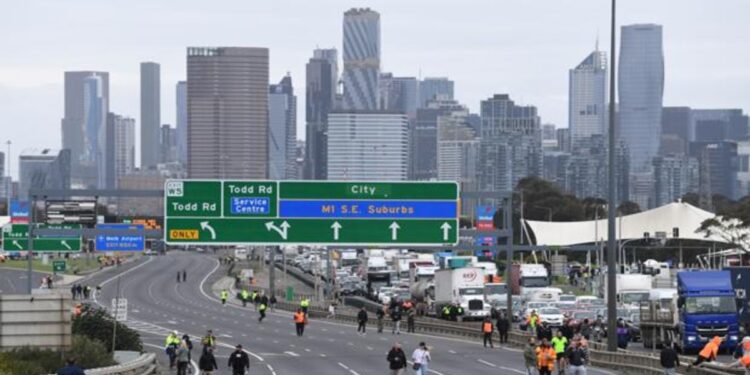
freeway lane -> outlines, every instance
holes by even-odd
[[[433,362],[430,373],[435,375],[462,374],[523,374],[521,353],[514,349],[483,349],[480,343],[462,340],[410,334],[392,335],[388,332],[380,335],[371,330],[366,336],[357,336],[355,326],[325,321],[311,320],[303,338],[296,337],[290,312],[271,312],[263,323],[257,323],[257,314],[252,307],[222,306],[211,292],[211,285],[223,275],[216,260],[204,255],[180,252],[173,252],[166,256],[153,258],[130,266],[130,271],[122,277],[120,284],[121,293],[129,302],[128,324],[140,330],[149,349],[158,353],[161,360],[165,358],[160,348],[167,331],[174,329],[194,335],[202,335],[208,327],[213,329],[222,345],[218,353],[221,370],[225,373],[227,356],[236,343],[241,343],[251,354],[251,374],[341,374],[358,375],[383,374],[387,369],[385,354],[395,340],[402,342],[408,356],[420,341],[426,341],[433,349]],[[103,286],[102,302],[106,304],[114,295],[117,282],[111,281]],[[175,283],[177,270],[187,270],[188,279],[186,283]],[[594,375],[603,371],[593,370]]]
[[[7,294],[27,294],[27,271],[19,269],[0,266],[0,293]],[[40,285],[43,277],[51,274],[39,272],[33,272],[32,275],[33,280],[32,284],[34,288],[38,288]],[[53,281],[58,281],[60,277],[55,277]]]

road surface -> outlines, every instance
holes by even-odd
[[[199,339],[207,329],[213,329],[220,344],[217,357],[222,375],[227,373],[227,357],[235,344],[241,344],[250,353],[252,374],[317,374],[372,375],[386,373],[388,366],[384,356],[396,340],[403,345],[408,357],[420,341],[425,341],[432,349],[433,362],[428,373],[435,375],[462,374],[525,374],[521,351],[513,348],[484,349],[479,342],[414,334],[393,335],[388,331],[378,335],[371,323],[366,336],[358,336],[353,325],[311,319],[303,338],[296,337],[291,312],[271,312],[261,324],[257,322],[258,315],[252,307],[244,308],[232,305],[223,306],[211,292],[211,284],[223,276],[217,260],[206,255],[183,252],[174,252],[164,256],[147,258],[95,276],[90,283],[103,285],[103,291],[98,300],[108,307],[117,287],[116,271],[122,272],[119,289],[122,297],[128,298],[128,324],[140,332],[148,350],[156,352],[161,362],[166,360],[163,350],[164,338],[169,331],[187,332],[195,344],[193,361],[197,361],[200,350]],[[187,271],[187,282],[176,284],[176,274],[183,269]],[[613,374],[609,371],[590,369],[590,374]]]

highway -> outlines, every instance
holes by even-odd
[[[378,335],[370,323],[367,336],[356,335],[356,326],[320,320],[311,320],[302,339],[295,335],[291,312],[270,312],[262,323],[257,322],[258,315],[252,307],[244,308],[232,305],[223,306],[211,292],[211,285],[224,275],[216,259],[206,255],[183,252],[173,252],[165,256],[146,258],[94,276],[87,282],[104,286],[99,301],[107,306],[115,294],[117,283],[116,273],[120,273],[120,295],[128,299],[128,325],[140,332],[148,350],[158,353],[160,361],[166,362],[163,347],[164,337],[172,329],[190,335],[195,345],[193,352],[195,362],[200,352],[199,340],[207,329],[213,329],[219,340],[218,360],[221,374],[227,373],[227,357],[235,344],[242,344],[251,357],[251,374],[328,374],[357,375],[382,374],[389,368],[384,356],[396,340],[402,344],[408,357],[420,341],[425,341],[432,349],[433,361],[427,373],[437,375],[460,374],[525,374],[521,351],[513,348],[484,349],[480,342],[413,334],[392,335],[389,331]],[[187,282],[177,284],[175,280],[177,270],[187,270]],[[613,374],[606,370],[590,369],[590,374]]]
[[[3,267],[0,264],[0,293],[7,294],[26,294],[28,290],[27,279],[27,270],[23,270],[15,268]],[[42,277],[49,275],[50,274],[39,272],[33,272],[32,276],[33,280],[33,287],[38,288],[41,283]],[[59,280],[59,277],[55,277],[52,282]]]

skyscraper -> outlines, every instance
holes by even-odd
[[[411,121],[409,134],[410,142],[410,148],[409,155],[410,159],[409,168],[409,173],[410,179],[417,180],[430,180],[438,177],[438,120],[440,116],[448,115],[454,112],[466,112],[467,108],[454,100],[443,97],[430,100],[425,108],[418,108],[415,121]]]
[[[160,128],[159,151],[159,163],[165,164],[170,163],[178,162],[178,138],[176,129],[167,124],[163,124]]]
[[[378,106],[378,81],[380,69],[380,14],[367,8],[354,8],[344,12],[343,31],[343,53],[344,69],[343,73],[344,97],[344,108],[348,110],[376,110]]]
[[[70,150],[71,168],[71,178],[77,183],[89,187],[98,187],[98,167],[95,159],[90,154],[91,148],[99,144],[98,133],[101,128],[102,146],[104,141],[104,130],[106,119],[106,115],[109,111],[109,76],[108,72],[84,71],[69,71],[64,74],[65,85],[64,116],[61,122],[62,134],[62,148]]]
[[[394,111],[404,113],[412,121],[415,117],[419,102],[418,91],[418,80],[414,77],[394,77],[392,73],[383,73],[380,75],[378,92],[379,98],[379,109],[389,111]]]
[[[619,128],[622,139],[629,148],[631,168],[633,172],[647,170],[652,167],[652,159],[658,154],[661,134],[661,117],[664,82],[664,59],[662,45],[662,26],[653,24],[635,24],[621,27],[621,52],[619,58],[618,90],[619,96]]]
[[[406,180],[408,167],[408,120],[404,114],[379,111],[334,111],[328,115],[328,180]]]
[[[459,182],[462,191],[476,191],[476,183],[479,146],[479,139],[473,129],[467,122],[468,110],[457,111],[438,117],[437,134],[437,160],[438,180]]]
[[[187,85],[186,81],[179,81],[176,86],[176,123],[178,159],[183,168],[187,169],[187,135],[188,131],[187,126]]]
[[[269,86],[269,137],[268,141],[269,153],[269,178],[274,180],[281,179],[293,179],[297,178],[296,153],[296,111],[297,105],[291,78],[288,74],[277,84]]]
[[[141,105],[140,109],[141,113],[140,133],[141,149],[141,169],[153,168],[160,162],[159,141],[159,136],[161,123],[160,116],[160,65],[153,62],[144,62],[140,64],[140,95]]]
[[[586,139],[593,135],[601,135],[606,133],[607,113],[606,107],[607,87],[607,63],[605,53],[596,50],[591,53],[575,68],[569,71],[569,124],[571,143],[575,146],[581,139]]]
[[[419,82],[419,107],[422,108],[426,107],[430,101],[439,98],[450,100],[454,100],[454,82],[446,77],[427,77]]]
[[[507,191],[512,190],[520,179],[529,176],[540,176],[542,172],[542,161],[540,120],[535,106],[518,106],[511,100],[507,94],[498,94],[481,102],[481,114],[482,118],[480,152],[480,164],[477,168],[480,191]]]
[[[18,198],[21,200],[29,200],[29,189],[69,189],[71,184],[71,152],[68,150],[60,150],[44,149],[42,150],[24,150],[19,157],[19,185]]]
[[[83,153],[81,157],[82,166],[87,170],[86,179],[89,185],[94,185],[102,189],[106,184],[105,180],[106,176],[105,168],[106,164],[105,146],[106,138],[106,101],[103,96],[103,82],[102,77],[93,75],[84,78],[84,142]]]
[[[268,100],[269,50],[264,48],[226,47],[191,47],[187,49],[188,153],[188,177],[193,178],[233,178],[262,179],[267,178],[268,156],[267,140],[268,120]]]
[[[135,169],[135,120],[131,118],[121,116],[114,113],[109,113],[107,117],[107,140],[106,151],[107,155],[106,172],[106,187],[109,189],[114,189],[118,187],[118,182],[121,177],[127,174],[132,173]]]
[[[304,179],[326,180],[327,176],[327,115],[333,109],[336,98],[337,77],[338,71],[336,59],[337,54],[335,49],[324,50],[316,49],[312,57],[306,65],[306,133]]]

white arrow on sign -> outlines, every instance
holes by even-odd
[[[201,222],[200,225],[202,230],[208,230],[211,236],[212,241],[213,240],[216,240],[216,233],[213,227],[210,226],[208,221],[203,221],[205,222]]]
[[[19,241],[14,240],[13,239],[12,244],[18,248],[18,249],[23,250],[23,247],[17,242]]]
[[[273,221],[271,221],[266,223],[266,227],[268,231],[274,230],[275,231],[283,238],[281,239],[287,240],[288,234],[288,230],[291,226],[287,221],[283,221],[279,227],[275,226]]]
[[[68,241],[62,240],[61,243],[61,245],[65,247],[69,250],[72,250],[72,247],[66,242]]]
[[[394,221],[389,227],[391,230],[391,236],[393,241],[397,240],[398,232],[398,231],[400,228],[400,226]]]
[[[448,222],[444,222],[441,226],[440,228],[443,230],[443,240],[446,241],[448,240],[449,236],[449,232],[452,227]]]
[[[339,232],[342,227],[341,224],[336,221],[332,224],[331,228],[333,229],[333,236],[334,240],[339,240]]]

